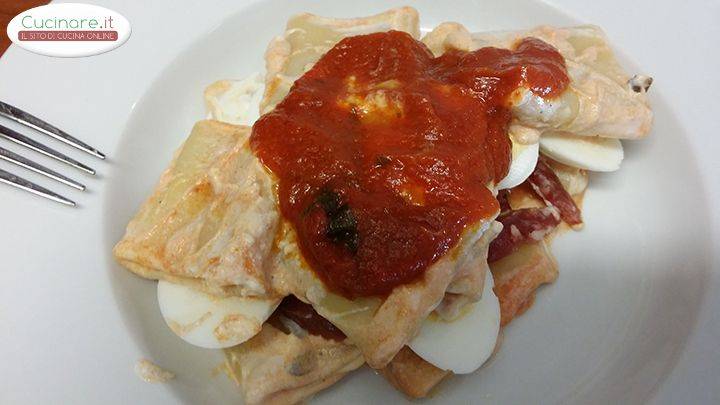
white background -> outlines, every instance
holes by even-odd
[[[145,355],[131,344],[119,312],[112,309],[113,296],[103,263],[87,252],[106,249],[103,240],[86,236],[73,225],[88,217],[101,221],[101,196],[106,179],[89,180],[90,192],[74,196],[83,207],[71,210],[3,188],[0,192],[0,233],[23,243],[0,244],[0,403],[91,403],[164,402],[177,400],[169,390],[141,382],[131,374],[134,360]],[[132,36],[126,44],[113,52],[85,59],[54,59],[29,53],[13,45],[0,60],[0,99],[33,111],[112,156],[125,123],[139,97],[173,57],[198,36],[219,23],[229,10],[239,10],[246,1],[185,2],[157,0],[151,2],[105,1],[93,2],[123,14],[132,24]],[[720,92],[720,59],[718,52],[720,2],[587,1],[575,2],[566,0],[549,2],[582,20],[601,25],[615,44],[663,83],[663,96],[677,107],[674,112],[691,139],[706,187],[707,197],[715,207],[720,199],[720,133],[718,99]],[[657,390],[656,403],[686,403],[691,393],[694,403],[718,403],[720,399],[720,306],[719,281],[720,258],[714,256],[714,271],[696,329],[672,376]],[[713,246],[719,246],[720,212],[715,210],[709,219],[715,231]],[[41,268],[46,256],[57,257],[55,269],[45,267],[42,273],[28,274],[24,269]],[[53,230],[57,243],[32,243],[49,228]],[[91,162],[104,174],[110,163]],[[678,207],[677,215],[695,215]],[[682,183],[669,192],[684,192]],[[90,333],[93,345],[73,343],[86,342]],[[104,78],[88,72],[108,72]],[[54,68],[63,71],[62,77],[53,73]],[[22,211],[6,207],[24,206]]]

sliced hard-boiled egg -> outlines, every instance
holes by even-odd
[[[526,145],[512,141],[512,161],[507,176],[497,184],[497,189],[507,189],[512,188],[522,183],[531,175],[535,168],[537,163],[539,152],[539,147],[538,143]]]
[[[564,164],[586,170],[602,172],[609,172],[618,170],[624,157],[624,153],[622,145],[618,139],[598,137],[580,136],[556,132],[545,132],[540,139],[540,151],[552,159]]]
[[[494,282],[491,272],[487,271],[482,297],[478,302],[471,304],[460,317],[450,322],[442,320],[438,317],[432,316],[425,320],[419,333],[408,345],[414,352],[427,361],[439,368],[451,371],[456,374],[465,374],[473,372],[483,365],[494,352],[500,328],[500,308],[498,299],[493,290]]]
[[[216,349],[229,347],[242,343],[261,331],[262,325],[269,317],[280,303],[280,299],[265,299],[249,297],[216,297],[183,285],[160,280],[158,284],[158,300],[161,312],[167,324],[174,333],[189,343],[199,347]]]
[[[221,80],[214,83],[205,90],[205,102],[210,117],[216,120],[238,125],[252,125],[259,117],[259,105],[263,95],[264,89],[264,84],[262,75],[257,73],[241,80]]]

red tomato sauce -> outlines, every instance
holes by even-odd
[[[552,97],[562,92],[568,83],[564,59],[553,47],[532,37],[519,42],[514,50],[483,48],[472,52],[450,51],[435,59],[426,46],[405,33],[392,31],[346,38],[325,54],[310,71],[296,81],[286,98],[255,123],[250,146],[268,169],[277,177],[280,211],[295,229],[303,258],[330,289],[347,297],[387,295],[394,287],[417,280],[429,267],[455,246],[467,228],[496,214],[500,206],[487,187],[506,176],[511,158],[511,144],[507,132],[511,116],[507,101],[521,85],[544,97]]]

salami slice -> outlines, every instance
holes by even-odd
[[[489,263],[499,260],[517,250],[522,243],[534,243],[542,240],[544,236],[553,231],[560,222],[560,216],[556,208],[549,206],[541,208],[529,208],[511,211],[502,214],[496,219],[504,225],[503,229],[493,242],[489,245],[488,260]]]
[[[557,176],[549,166],[542,159],[539,160],[535,169],[527,181],[531,186],[537,195],[545,201],[546,205],[555,207],[559,211],[561,220],[574,227],[583,223],[581,212],[570,195],[564,188]]]

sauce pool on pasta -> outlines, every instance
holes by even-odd
[[[417,280],[431,265],[456,245],[466,228],[495,215],[500,206],[488,187],[506,176],[511,158],[511,144],[507,131],[511,116],[507,101],[520,86],[546,98],[560,94],[569,83],[563,57],[551,46],[533,37],[520,41],[514,49],[483,48],[472,52],[450,51],[437,58],[421,43],[405,33],[393,31],[347,38],[338,43],[295,83],[285,99],[255,123],[250,143],[255,153],[279,181],[278,195],[281,212],[294,228],[304,259],[330,289],[349,298],[388,294],[394,287]]]

